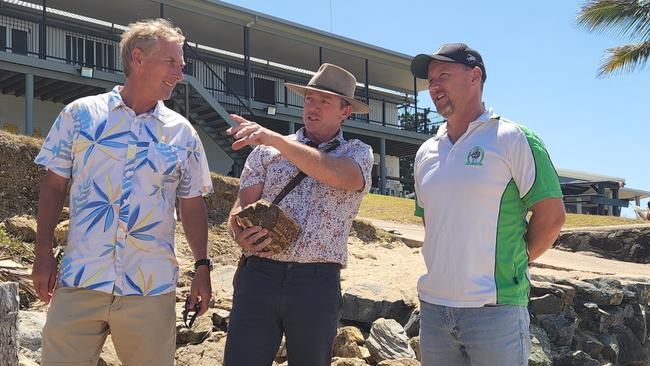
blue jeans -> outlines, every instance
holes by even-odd
[[[421,301],[420,315],[421,319],[420,334],[421,357],[423,366],[443,365],[448,366],[461,365],[510,366],[527,365],[530,351],[529,320],[529,314],[526,307],[513,305],[490,305],[478,308],[455,308],[431,304]]]

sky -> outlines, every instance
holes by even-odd
[[[598,78],[597,71],[607,48],[636,41],[609,34],[591,33],[577,25],[576,18],[584,1],[563,0],[535,1],[442,1],[313,0],[309,1],[283,0],[229,0],[228,3],[366,43],[409,55],[434,52],[442,43],[462,42],[479,51],[486,65],[487,77],[483,97],[485,104],[503,117],[529,127],[544,141],[556,167],[624,178],[626,187],[650,191],[650,65],[633,72]],[[433,106],[427,92],[419,94],[419,106]],[[623,215],[633,216],[628,208]]]

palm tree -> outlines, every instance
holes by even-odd
[[[627,37],[638,42],[607,49],[605,59],[598,71],[598,77],[606,76],[616,72],[630,72],[643,67],[650,56],[650,0],[591,0],[583,5],[577,19],[578,25],[584,27],[591,32],[609,32],[615,35]]]

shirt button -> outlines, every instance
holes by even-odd
[[[127,171],[125,174],[126,177],[129,178],[133,175],[133,172],[131,171]]]

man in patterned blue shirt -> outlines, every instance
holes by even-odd
[[[199,315],[206,311],[211,295],[207,249],[207,213],[203,196],[213,191],[206,158],[198,135],[187,120],[164,106],[162,100],[168,99],[177,82],[183,79],[183,34],[166,20],[158,19],[134,23],[122,36],[120,53],[126,79],[124,87],[117,86],[109,93],[79,99],[66,106],[56,120],[35,161],[48,170],[41,187],[39,202],[36,254],[32,276],[37,294],[43,301],[51,303],[43,333],[42,364],[96,365],[105,338],[110,332],[118,356],[125,365],[173,365],[175,346],[175,286],[179,276],[174,250],[175,209],[178,198],[183,227],[194,256],[196,273],[191,284],[189,308],[200,302]],[[70,182],[70,220],[68,241],[59,270],[52,249],[53,233]]]

